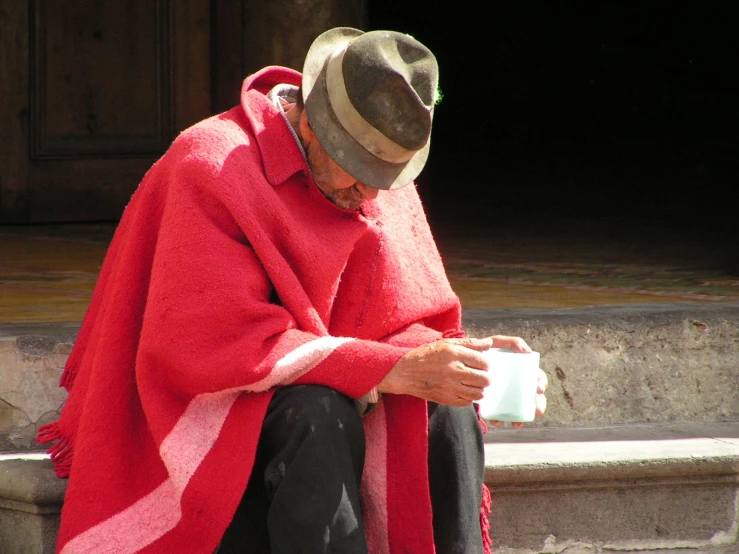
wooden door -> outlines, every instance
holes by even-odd
[[[333,26],[349,25],[362,28],[366,21],[366,0],[0,0],[0,224],[100,221],[116,221],[147,169],[167,148],[177,133],[201,119],[238,103],[241,82],[246,75],[264,65],[281,64],[299,69],[308,47],[317,34]]]
[[[166,149],[176,133],[210,114],[210,0],[9,0],[0,0],[0,223],[30,223],[117,220],[145,171]]]

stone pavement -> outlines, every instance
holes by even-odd
[[[34,226],[0,227],[0,324],[80,322],[89,303],[102,261],[112,236],[112,225],[60,226]]]
[[[569,219],[548,219],[535,224],[519,221],[480,226],[471,224],[440,227],[437,233],[440,248],[453,285],[465,308],[557,308],[663,302],[730,302],[739,300],[739,235],[726,228],[707,229],[663,227],[655,224],[614,220],[580,221]]]
[[[543,222],[537,225],[514,223],[473,227],[469,225],[440,225],[434,228],[450,279],[465,308],[557,308],[650,302],[739,302],[739,243],[733,235],[690,229],[656,229],[633,223],[631,227],[615,222],[583,222],[565,220]],[[77,225],[0,227],[0,324],[79,322],[83,316],[114,227],[101,225]]]

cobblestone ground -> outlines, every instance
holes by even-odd
[[[726,302],[739,300],[739,276],[730,237],[699,237],[693,232],[644,232],[570,223],[565,225],[551,224],[523,230],[480,228],[444,228],[436,230],[439,246],[453,286],[465,308],[554,308],[664,301]],[[62,225],[52,226],[0,227],[0,324],[80,321],[87,307],[106,250],[115,229],[112,225]]]
[[[466,308],[559,308],[596,305],[656,302],[734,302],[739,300],[739,242],[727,232],[700,233],[694,229],[678,230],[626,228],[613,224],[582,224],[567,221],[543,224],[536,228],[498,231],[482,228],[443,229],[437,233],[440,249],[454,288]]]

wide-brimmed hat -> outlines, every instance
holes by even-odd
[[[364,32],[353,28],[341,27],[329,30],[318,36],[309,49],[303,68],[302,93],[309,122],[321,145],[335,162],[360,182],[378,189],[394,189],[410,183],[422,170],[428,157],[433,111],[438,82],[438,66],[434,55],[423,45],[409,35],[391,31]]]

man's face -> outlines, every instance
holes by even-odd
[[[304,146],[307,152],[308,160],[312,176],[317,186],[330,201],[341,208],[349,210],[356,210],[367,200],[373,199],[378,195],[379,190],[361,183],[341,168],[327,153],[323,148],[307,122],[306,118],[304,113],[300,123],[300,128]]]

